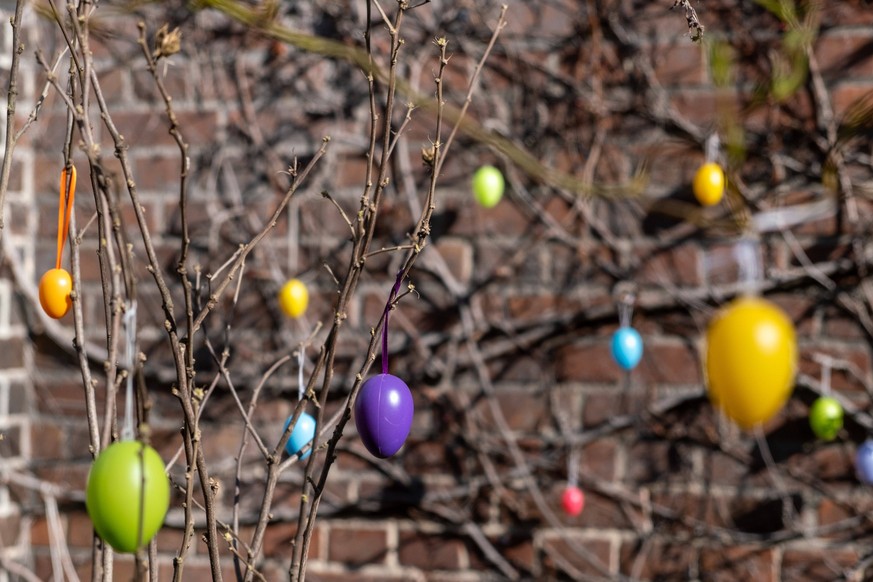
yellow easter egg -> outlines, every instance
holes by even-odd
[[[744,429],[749,429],[770,419],[782,408],[793,390],[797,363],[796,335],[792,322],[782,310],[767,300],[756,297],[740,297],[723,308],[711,321],[706,334],[705,365],[706,380],[710,398],[721,411]]]

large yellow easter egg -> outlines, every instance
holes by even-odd
[[[742,297],[733,301],[720,311],[710,323],[706,336],[705,363],[706,382],[711,400],[724,414],[746,430],[770,419],[782,408],[793,390],[797,363],[796,335],[792,322],[784,312],[769,301],[756,297]]]

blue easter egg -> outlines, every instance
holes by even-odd
[[[873,484],[873,440],[869,439],[859,447],[856,456],[856,473],[860,481],[869,484]]]
[[[312,416],[304,412],[300,415],[285,446],[285,448],[289,455],[295,455],[312,441],[315,435],[316,425],[316,421]],[[312,449],[308,449],[300,458],[305,459],[309,457]],[[284,426],[283,431],[287,429],[293,417],[293,414],[286,422]]]
[[[643,342],[641,336],[634,328],[625,326],[618,329],[613,335],[611,345],[611,352],[614,359],[619,366],[626,370],[632,370],[639,362],[643,353]]]

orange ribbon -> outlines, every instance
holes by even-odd
[[[64,246],[68,236],[70,220],[75,194],[77,174],[75,166],[70,165],[70,174],[67,173],[67,167],[62,170],[60,180],[57,252],[56,268],[60,270]]]

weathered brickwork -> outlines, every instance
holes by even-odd
[[[395,458],[377,462],[366,453],[350,423],[326,486],[308,556],[307,579],[320,581],[411,580],[863,580],[872,577],[871,490],[854,477],[854,452],[873,427],[872,307],[868,289],[873,81],[873,8],[867,0],[833,0],[807,14],[817,33],[810,49],[815,74],[781,102],[761,88],[780,63],[787,26],[757,3],[691,2],[706,27],[706,45],[691,43],[683,14],[667,0],[510,2],[508,20],[468,113],[484,133],[461,132],[443,169],[429,243],[411,276],[416,292],[404,297],[391,318],[391,369],[412,387],[417,413],[406,446]],[[296,155],[302,167],[330,134],[329,150],[245,268],[238,305],[223,298],[206,327],[208,338],[223,349],[225,328],[231,326],[229,367],[244,403],[266,370],[308,336],[317,321],[332,323],[335,281],[348,262],[349,227],[337,206],[354,217],[365,184],[368,118],[366,78],[354,65],[276,43],[214,11],[192,13],[185,2],[170,2],[164,14],[148,12],[150,34],[166,20],[183,30],[182,51],[160,67],[182,131],[190,146],[190,264],[212,273],[261,228],[287,185],[286,171]],[[35,297],[39,275],[54,264],[59,168],[67,113],[51,89],[39,117],[15,151],[1,244],[8,259],[0,272],[0,580],[51,579],[61,567],[90,578],[93,533],[82,495],[91,459],[81,376],[72,342],[72,317],[56,322],[42,318]],[[828,198],[835,200],[831,213],[757,238],[763,292],[790,316],[799,334],[800,372],[790,404],[757,435],[740,431],[716,413],[706,398],[701,360],[703,329],[717,307],[738,292],[735,247],[741,205],[752,213]],[[112,33],[95,36],[94,54],[103,93],[125,138],[146,220],[167,278],[174,278],[180,245],[179,158],[160,100],[136,44],[136,16],[111,13]],[[181,418],[161,306],[108,135],[98,133],[119,195],[121,223],[133,248],[139,310],[139,349],[146,355],[150,441],[166,462],[181,452]],[[453,50],[445,83],[447,102],[458,106],[499,11],[497,2],[430,2],[409,12],[400,73],[424,95],[433,94],[434,37],[446,35]],[[421,106],[400,141],[373,249],[406,244],[428,183],[420,152],[435,136],[433,109]],[[388,295],[399,254],[373,254],[348,311],[325,418],[337,413],[360,366]],[[237,457],[245,426],[227,386],[219,377],[202,418],[202,446],[218,488],[219,519],[231,522]],[[299,510],[302,471],[296,464],[280,477],[258,569],[266,580],[286,579]],[[96,224],[81,235],[81,299],[93,370],[100,371],[107,344]],[[339,1],[289,7],[281,23],[361,46],[364,10]],[[732,199],[713,209],[700,209],[688,187],[711,131],[719,130],[731,161]],[[269,446],[275,445],[298,394],[295,364],[287,363],[266,382],[251,423]],[[821,354],[836,359],[830,384],[850,408],[842,435],[831,444],[815,440],[805,417],[820,391]],[[18,120],[22,123],[46,81],[32,53],[58,42],[52,25],[28,9]],[[610,360],[609,338],[619,325],[615,299],[626,287],[637,294],[632,322],[646,341],[642,363],[628,375]],[[251,443],[243,457],[240,481],[240,538],[251,539],[263,492],[265,462]],[[498,164],[507,178],[507,195],[493,210],[477,207],[469,191],[469,175],[482,163]],[[158,579],[170,580],[185,520],[178,492],[156,543]],[[282,281],[298,275],[311,289],[309,313],[298,322],[283,318],[273,299]],[[504,136],[546,165],[603,188],[590,197],[499,146]],[[587,505],[579,517],[564,516],[559,499],[575,454]],[[81,177],[74,219],[81,229],[96,212],[83,154],[75,153]],[[183,579],[209,579],[209,560],[199,521]],[[839,149],[853,191],[836,193],[825,186],[828,155]],[[721,87],[713,73],[713,41],[732,46],[731,82]],[[206,345],[195,345],[199,385],[206,387],[219,375]],[[114,580],[131,580],[135,566],[130,555],[114,561]],[[845,132],[855,118],[854,133],[834,149],[822,124]],[[5,16],[0,66],[6,79],[12,47]],[[223,578],[236,579],[232,554],[223,546]],[[184,483],[183,455],[168,470],[174,484]],[[642,173],[645,188],[611,191]],[[98,377],[97,413],[102,422],[106,390]]]

